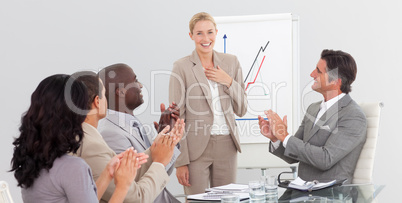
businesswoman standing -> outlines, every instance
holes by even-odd
[[[139,162],[136,158],[136,153],[132,150],[128,150],[114,157],[108,164],[96,182],[96,186],[91,174],[91,170],[83,159],[68,155],[69,152],[75,153],[79,147],[84,134],[81,125],[86,117],[85,109],[88,103],[88,94],[85,86],[82,82],[74,81],[70,76],[61,74],[48,77],[41,82],[31,96],[31,105],[21,120],[20,135],[13,143],[15,147],[12,160],[12,170],[19,186],[22,187],[22,197],[24,202],[56,202],[70,203],[77,202],[98,202],[100,198],[113,178],[115,179],[116,188],[110,202],[123,202],[126,193],[135,177]]]
[[[195,44],[195,49],[192,54],[176,61],[170,78],[169,95],[170,102],[176,102],[180,109],[180,117],[185,119],[187,135],[180,141],[181,153],[176,162],[176,173],[179,183],[183,185],[185,194],[193,194],[205,192],[205,188],[228,184],[236,181],[237,151],[241,151],[234,115],[243,116],[247,110],[247,100],[245,92],[242,72],[239,62],[235,56],[217,52],[213,50],[217,33],[216,24],[212,16],[207,13],[202,12],[194,15],[189,23],[190,30],[189,35]]]

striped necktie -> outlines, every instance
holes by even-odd
[[[137,122],[133,122],[133,127],[137,128],[138,131],[140,136],[141,136],[141,138],[145,143],[147,148],[151,146],[151,144],[147,135],[146,134],[146,133],[142,125],[143,124],[141,124]]]

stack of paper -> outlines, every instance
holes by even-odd
[[[248,193],[248,189],[249,189],[248,185],[238,184],[227,184],[229,185],[225,185],[216,187],[214,187],[206,190],[213,191],[225,191],[240,192],[244,192]]]
[[[208,192],[204,193],[203,193],[192,195],[187,196],[187,199],[192,200],[203,200],[216,201],[220,201],[222,196],[234,194],[233,195],[238,195],[240,200],[244,200],[249,198],[248,187],[248,185],[236,184],[230,184],[222,186],[207,189],[206,191]]]

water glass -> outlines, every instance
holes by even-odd
[[[273,176],[264,176],[262,177],[263,181],[265,184],[265,197],[268,203],[269,202],[277,202],[278,200],[278,185],[276,177],[276,176],[271,175]]]
[[[265,200],[265,186],[264,182],[260,181],[249,181],[249,190],[250,200],[255,201],[259,201],[264,202]]]
[[[238,195],[233,195],[233,194],[231,195],[225,195],[221,197],[221,203],[239,203],[240,201],[240,200]]]

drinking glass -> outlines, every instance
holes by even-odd
[[[278,201],[278,185],[277,181],[276,176],[272,175],[270,176],[262,176],[262,179],[265,185],[265,199],[270,203],[272,202],[273,203]]]
[[[265,183],[259,180],[257,181],[249,181],[249,190],[250,200],[255,201],[259,201],[264,202],[265,200]]]

